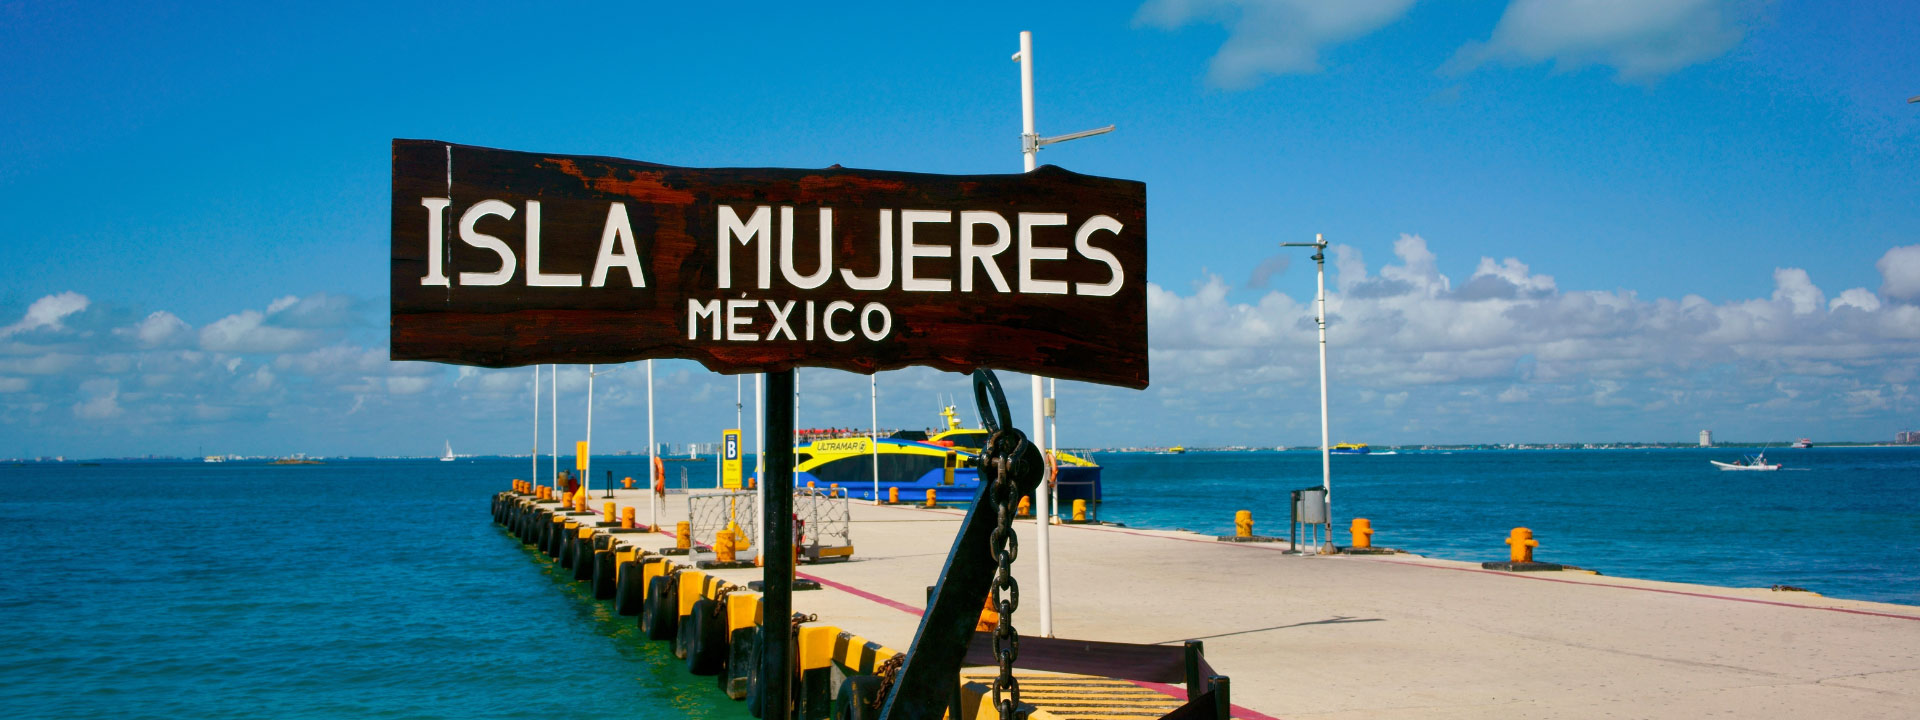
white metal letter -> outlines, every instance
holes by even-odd
[[[1084,222],[1076,232],[1075,247],[1081,255],[1106,264],[1111,271],[1111,280],[1106,283],[1075,283],[1075,293],[1080,295],[1109,296],[1117,294],[1124,284],[1123,268],[1117,258],[1110,251],[1090,245],[1090,236],[1095,232],[1106,231],[1117,235],[1123,228],[1123,224],[1108,216],[1097,215]]]
[[[726,302],[727,325],[726,339],[730,341],[757,341],[761,337],[756,333],[750,333],[737,329],[752,322],[750,312],[757,302],[752,300],[740,299],[731,299]]]
[[[903,291],[920,291],[949,292],[952,288],[951,280],[943,279],[923,279],[915,277],[914,260],[921,257],[941,258],[952,257],[952,249],[945,245],[921,245],[914,243],[914,226],[918,223],[951,222],[951,211],[902,210],[902,229],[901,233],[902,273],[901,287]]]
[[[719,300],[714,300],[703,303],[689,298],[688,303],[688,340],[696,340],[700,317],[711,318],[710,338],[716,340],[721,339],[721,308]]]
[[[879,303],[869,303],[862,309],[861,318],[862,333],[871,341],[878,341],[884,339],[890,331],[891,323],[890,313],[886,307]],[[873,329],[870,318],[877,312],[881,319],[881,327],[877,330]]]
[[[479,232],[474,228],[479,219],[491,215],[511,220],[516,210],[512,206],[502,201],[490,199],[475,204],[464,213],[461,221],[460,234],[461,240],[474,247],[492,250],[501,258],[501,268],[495,273],[477,273],[461,272],[459,278],[461,285],[489,286],[505,285],[513,276],[517,268],[517,261],[508,245],[496,237]]]
[[[730,240],[737,237],[743,245],[758,240],[758,288],[766,289],[770,288],[771,206],[758,206],[744,224],[731,206],[721,205],[718,211],[718,275],[717,286],[723,289],[731,287],[731,255]]]
[[[581,287],[581,275],[560,273],[550,274],[543,274],[540,269],[540,230],[541,208],[539,201],[527,200],[525,244],[527,259],[527,285],[533,287]]]
[[[850,340],[856,335],[851,330],[844,333],[835,331],[833,319],[836,312],[840,311],[853,312],[854,306],[849,302],[836,300],[827,305],[822,317],[823,330],[829,339],[836,342],[844,342]]]
[[[642,267],[636,249],[628,213],[624,203],[611,203],[602,236],[591,282],[592,287],[604,287],[608,271],[615,267],[624,268],[629,275],[631,286],[635,288],[647,287]]]
[[[892,248],[893,236],[893,210],[883,209],[879,211],[880,236],[878,244],[879,254],[878,268],[874,276],[867,278],[856,277],[850,270],[842,269],[841,274],[848,287],[855,290],[864,291],[884,290],[892,284],[893,270]]]
[[[999,213],[990,211],[962,211],[959,239],[960,265],[960,291],[971,292],[973,287],[973,267],[976,260],[996,289],[1003,293],[1011,291],[997,263],[997,256],[1011,245],[1012,232],[1006,220]],[[989,225],[996,230],[996,241],[989,245],[977,245],[973,243],[975,225]]]
[[[1067,216],[1063,213],[1022,213],[1018,214],[1018,238],[1020,255],[1019,290],[1023,293],[1046,294],[1068,294],[1068,285],[1065,281],[1034,280],[1032,271],[1034,262],[1049,260],[1064,260],[1068,254],[1067,248],[1034,247],[1032,228],[1043,226],[1063,226],[1067,224]]]
[[[812,289],[822,286],[831,276],[832,209],[827,207],[819,208],[819,265],[812,275],[800,275],[794,267],[794,209],[784,205],[781,209],[781,268],[784,277],[789,284],[802,289]]]
[[[450,204],[450,198],[421,198],[421,204],[429,211],[428,226],[428,270],[426,276],[421,278],[420,284],[424,286],[450,286],[450,282],[443,270],[444,242],[444,211]]]

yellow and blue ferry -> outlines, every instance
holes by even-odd
[[[818,440],[796,450],[795,485],[804,486],[811,481],[818,490],[837,485],[854,499],[872,500],[875,496],[876,460],[879,498],[887,498],[890,489],[898,488],[901,502],[921,502],[929,489],[934,490],[937,503],[972,502],[979,489],[978,460],[989,431],[962,427],[952,406],[941,411],[946,429],[930,437],[923,431],[900,431],[878,440],[861,435]],[[1057,458],[1056,495],[1062,507],[1070,507],[1074,499],[1100,502],[1100,467],[1092,461],[1062,452]]]

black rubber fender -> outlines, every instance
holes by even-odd
[[[555,554],[555,559],[562,569],[573,569],[575,556],[574,546],[577,541],[577,529],[569,531],[562,526],[562,535]]]
[[[622,564],[613,598],[614,612],[620,616],[637,616],[643,612],[642,589],[643,565],[637,562],[627,561]]]
[[[615,571],[615,552],[611,550],[595,550],[594,555],[592,581],[593,594],[596,599],[604,600],[613,598],[616,590]]]
[[[586,541],[576,539],[574,544],[573,561],[573,579],[577,581],[591,581],[595,568],[595,552]]]
[[[687,650],[685,658],[688,671],[695,675],[715,675],[724,672],[728,653],[727,641],[728,630],[724,603],[710,598],[702,598],[694,603],[681,631],[686,637]]]
[[[882,684],[881,677],[870,675],[857,675],[848,677],[842,682],[834,702],[833,719],[838,720],[872,720],[879,717],[878,697]]]
[[[750,715],[755,718],[763,717],[764,706],[763,687],[760,675],[763,664],[765,626],[758,626],[753,629],[747,677],[746,701]]]
[[[649,583],[641,619],[642,629],[648,639],[659,641],[672,641],[675,637],[678,627],[677,606],[677,590],[674,575],[655,576]]]

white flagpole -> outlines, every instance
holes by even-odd
[[[557,410],[558,376],[557,364],[550,364],[550,375],[552,392],[550,394],[551,444],[551,477],[556,487],[556,492],[560,491],[557,458],[558,449],[557,432]]]
[[[652,491],[652,480],[655,475],[655,468],[659,467],[658,448],[655,439],[654,390],[653,378],[654,361],[650,359],[647,362],[647,378],[649,462],[647,473],[649,479],[650,523],[657,533],[659,526],[657,500],[659,496]],[[660,479],[664,486],[664,476]]]
[[[589,491],[591,474],[590,469],[593,424],[592,420],[593,406],[593,389],[595,364],[588,365],[587,409],[585,440],[587,444],[587,450],[580,462],[582,476],[580,486],[580,492],[590,497]]]
[[[873,504],[880,505],[879,484],[879,473],[877,443],[877,374],[870,376],[871,436],[871,451],[873,463]]]
[[[533,439],[530,474],[529,478],[534,484],[539,485],[537,468],[538,450],[538,427],[539,407],[538,400],[540,385],[540,373],[539,366],[535,364],[534,369],[532,392],[533,406]]]
[[[1034,494],[1037,544],[1038,600],[1040,619],[1040,634],[1045,637],[1053,637],[1051,607],[1049,530],[1051,517],[1045,478]],[[1025,172],[1035,170],[1038,146],[1035,128],[1032,50],[1031,32],[1023,31],[1020,35],[1020,49],[1017,57],[1020,63],[1022,104],[1023,162]],[[1042,415],[1043,378],[1036,374],[1031,378],[1032,424],[1031,441],[1038,447],[1045,448],[1046,429]]]

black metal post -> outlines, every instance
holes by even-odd
[[[1185,685],[1189,702],[1206,692],[1201,683],[1200,670],[1200,661],[1204,653],[1203,642],[1198,640],[1186,640],[1184,644],[1185,670]]]
[[[763,555],[762,604],[764,627],[762,665],[760,669],[763,704],[761,720],[789,720],[791,713],[791,636],[789,629],[792,606],[791,592],[794,573],[794,551],[792,517],[793,471],[794,371],[787,370],[766,374],[767,391],[765,427],[766,469],[765,506],[762,510],[762,522],[765,532],[761,547]]]
[[[612,472],[609,468],[606,472],[605,494],[603,498],[613,498],[612,481]],[[613,518],[606,518],[606,520],[613,520]]]

